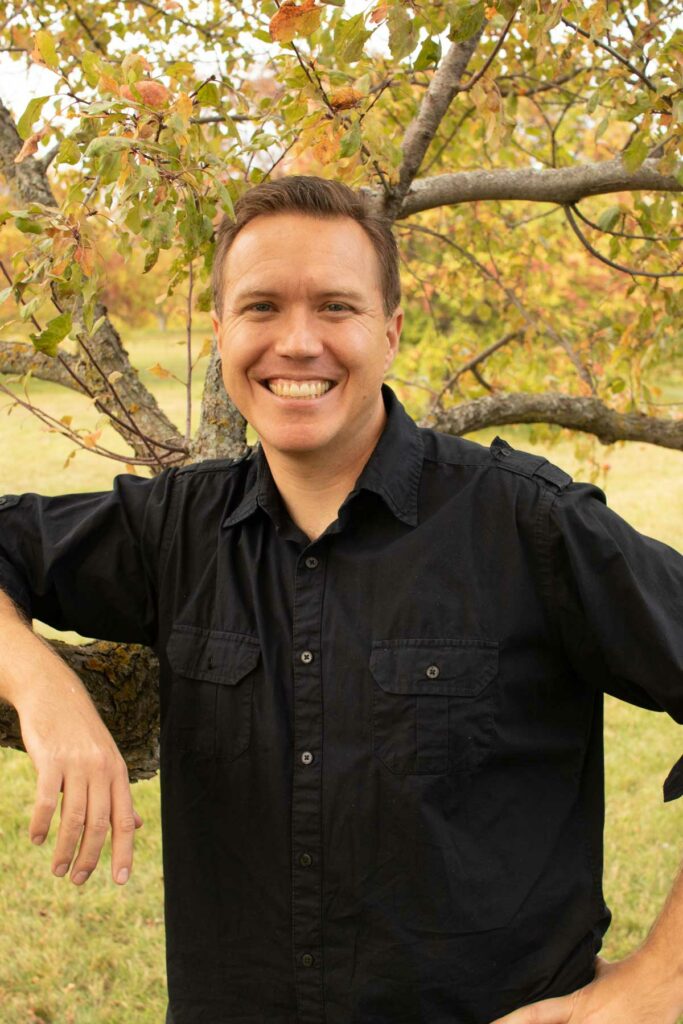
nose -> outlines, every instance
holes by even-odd
[[[296,311],[292,311],[278,322],[278,332],[274,347],[277,354],[292,359],[305,359],[317,357],[323,352],[323,344],[320,329],[320,325],[316,323],[316,317],[309,310],[301,309]]]

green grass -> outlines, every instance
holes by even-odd
[[[108,842],[99,868],[82,890],[51,875],[50,860],[56,827],[42,850],[28,843],[27,828],[34,797],[35,773],[26,755],[4,749],[0,751],[0,900],[4,909],[0,944],[0,1021],[10,1024],[161,1024],[165,1005],[164,949],[158,779],[139,783],[133,789],[135,803],[146,824],[137,834],[134,872],[128,885],[120,889],[111,882]],[[651,714],[608,698],[606,712],[607,808],[605,890],[615,918],[603,955],[620,959],[643,940],[681,863],[683,811],[679,803],[662,804],[661,782],[680,753],[680,730],[667,716]],[[19,408],[6,416],[6,399],[0,395],[0,491],[56,493],[107,488],[123,466],[80,451],[64,470],[62,466],[74,445],[49,432]],[[611,465],[603,484],[612,507],[642,531],[676,547],[683,548],[683,477],[680,454],[637,443],[595,450],[599,461]],[[161,335],[152,332],[132,338],[131,355],[168,415],[179,424],[184,421],[184,390],[173,381],[159,380],[144,370],[158,362],[182,378],[185,372],[181,330]],[[541,453],[577,476],[584,476],[590,465],[566,431],[550,431],[541,442],[530,428],[506,428],[498,431],[514,445]],[[31,383],[32,399],[57,416],[72,415],[76,426],[93,429],[98,417],[87,401],[40,382]],[[198,368],[193,389],[198,414],[204,361]],[[116,435],[106,430],[101,440],[122,453],[124,448]],[[488,443],[496,431],[485,431],[476,438]],[[200,346],[209,328],[197,332]]]

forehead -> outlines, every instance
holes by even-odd
[[[317,286],[339,287],[343,285],[370,293],[380,288],[379,262],[370,238],[357,222],[347,217],[321,218],[294,212],[263,215],[254,218],[239,232],[227,254],[223,279],[225,291],[232,293],[258,287],[286,288],[308,282]]]

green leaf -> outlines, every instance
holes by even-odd
[[[13,292],[13,287],[9,286],[4,289],[0,292],[0,305],[4,303],[9,297]]]
[[[357,152],[361,145],[362,140],[360,123],[356,122],[353,126],[350,131],[345,134],[341,142],[339,153],[342,158],[348,157]]]
[[[26,140],[31,134],[32,126],[39,116],[44,105],[50,97],[34,97],[28,104],[17,125],[17,131],[22,140]]]
[[[97,84],[101,75],[101,63],[100,58],[90,51],[85,51],[81,59],[81,65],[88,85],[94,88]]]
[[[54,71],[58,68],[59,62],[54,39],[49,31],[41,30],[36,33],[36,47],[46,65]]]
[[[448,6],[451,19],[451,26],[448,39],[455,42],[463,42],[469,40],[483,25],[485,21],[485,5],[484,0],[479,0],[475,3],[460,1]]]
[[[27,217],[20,217],[15,218],[14,223],[18,230],[24,233],[37,234],[43,234],[43,228],[40,223]]]
[[[137,140],[115,136],[105,136],[92,139],[85,152],[85,156],[95,159],[101,158],[106,154],[113,151],[129,148],[134,144],[139,144]]]
[[[649,147],[646,137],[641,133],[636,134],[623,154],[623,163],[627,170],[631,172],[640,167],[647,156]]]
[[[213,82],[206,82],[199,90],[196,96],[196,101],[199,106],[219,107],[221,102],[220,93],[217,85]]]
[[[623,378],[617,378],[611,382],[609,386],[611,391],[616,394],[621,392],[626,388],[626,383]]]
[[[611,231],[616,224],[621,214],[621,210],[619,206],[612,206],[601,213],[597,222],[601,230],[606,231]]]
[[[423,43],[413,68],[417,71],[424,70],[439,63],[441,56],[441,46],[438,39],[427,38]]]
[[[81,152],[78,146],[73,139],[65,138],[61,142],[56,161],[58,163],[65,163],[71,165],[77,164],[81,158]]]
[[[403,6],[390,8],[388,16],[389,40],[390,49],[393,59],[399,60],[413,52],[418,42],[418,38],[414,21]]]
[[[159,249],[151,249],[146,255],[144,263],[143,273],[148,273],[155,265],[158,259],[159,255]]]
[[[69,334],[72,326],[72,317],[69,312],[65,312],[49,321],[45,329],[39,334],[31,334],[30,336],[35,348],[39,351],[53,357],[56,355],[59,343]]]
[[[361,58],[365,43],[372,33],[366,30],[363,14],[359,14],[349,19],[339,21],[335,29],[334,38],[334,47],[341,60],[349,63],[353,63]]]

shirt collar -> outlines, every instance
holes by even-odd
[[[419,429],[389,386],[383,383],[382,391],[387,417],[384,429],[377,444],[351,492],[342,505],[342,509],[359,493],[364,490],[378,494],[396,517],[408,525],[415,526],[418,522],[418,494],[423,462],[423,442]],[[223,527],[229,527],[249,517],[259,507],[265,509],[272,518],[277,518],[283,506],[261,446],[257,444],[249,455],[250,466],[247,487],[240,503],[223,522]]]

